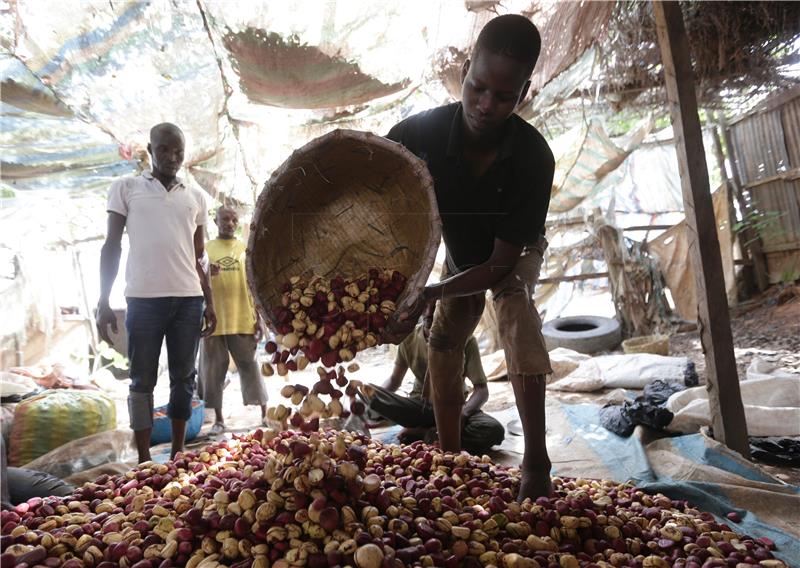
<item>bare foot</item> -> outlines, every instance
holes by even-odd
[[[523,469],[521,473],[521,480],[519,490],[516,501],[521,503],[529,497],[532,501],[541,496],[548,497],[552,494],[552,485],[550,475],[550,467],[546,469],[532,470],[527,470]]]

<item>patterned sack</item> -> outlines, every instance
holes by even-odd
[[[70,441],[115,428],[116,424],[116,408],[112,399],[99,391],[57,389],[49,390],[20,402],[15,409],[14,420],[9,441],[9,466],[21,466]]]

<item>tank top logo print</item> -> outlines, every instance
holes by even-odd
[[[229,256],[226,256],[219,259],[217,263],[222,271],[235,271],[239,270],[240,263],[239,260]]]

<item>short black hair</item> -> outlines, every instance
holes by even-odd
[[[505,14],[497,17],[489,21],[482,29],[476,41],[471,58],[475,59],[482,50],[486,50],[496,54],[504,55],[524,63],[529,67],[529,76],[533,71],[541,50],[541,36],[535,25],[527,18],[521,15],[513,14]]]
[[[184,135],[181,129],[177,125],[167,122],[163,122],[165,123],[160,123],[152,127],[149,134],[151,141],[162,133],[167,132],[174,134],[178,136],[182,139],[184,139]]]

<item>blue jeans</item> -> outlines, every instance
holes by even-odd
[[[166,337],[170,386],[170,396],[167,414],[171,419],[188,420],[191,415],[191,402],[195,386],[196,360],[202,325],[204,306],[204,297],[161,297],[157,298],[127,298],[127,313],[125,322],[128,335],[128,352],[131,383],[128,401],[131,428],[135,431],[153,428],[153,393],[158,377],[159,359],[163,342]]]

